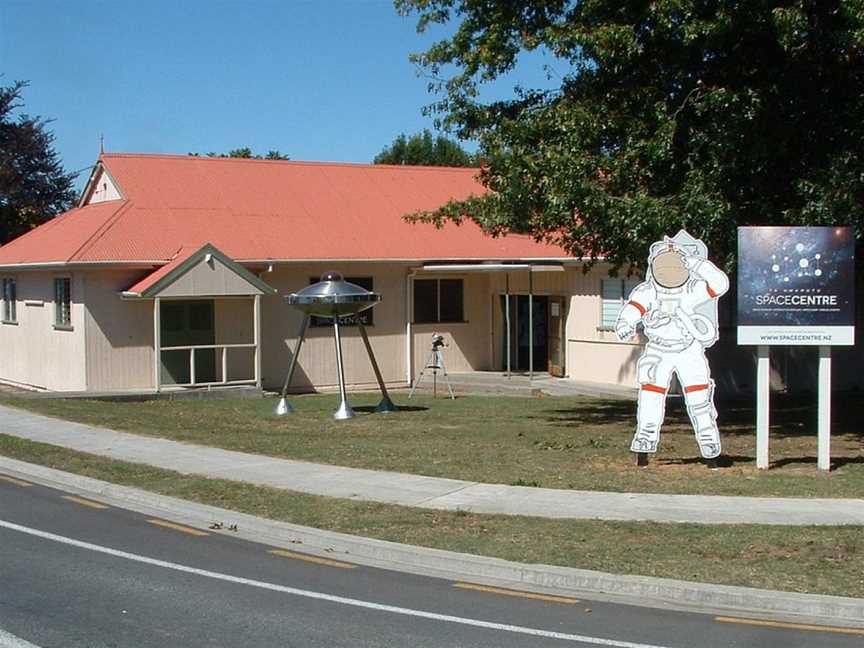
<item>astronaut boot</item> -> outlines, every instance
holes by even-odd
[[[687,409],[702,457],[709,468],[717,468],[717,459],[721,453],[721,445],[719,431],[716,421],[717,415],[713,403],[713,386],[706,389],[685,393],[685,397]]]
[[[639,466],[647,465],[647,457],[640,456],[647,453],[656,453],[659,442],[660,431],[664,417],[665,409],[665,393],[659,393],[642,389],[639,394],[637,416],[637,430],[631,443],[631,451],[640,454]]]

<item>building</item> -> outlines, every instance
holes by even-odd
[[[473,222],[436,227],[405,222],[403,215],[483,192],[473,169],[318,163],[136,154],[102,154],[96,164],[78,206],[0,248],[4,300],[0,336],[0,381],[57,392],[147,390],[209,385],[252,384],[278,389],[287,369],[302,316],[283,299],[331,269],[383,295],[383,302],[364,316],[385,381],[392,385],[409,384],[425,361],[432,332],[443,333],[448,342],[447,361],[450,372],[505,370],[508,356],[513,370],[534,369],[585,381],[632,385],[639,344],[618,342],[610,328],[633,281],[610,277],[603,263],[584,273],[583,264],[558,248],[523,236],[488,237]],[[292,385],[300,390],[336,385],[331,329],[313,321]],[[348,384],[375,385],[360,337],[348,327],[343,341]],[[729,377],[730,389],[748,388],[745,382]],[[737,352],[746,367],[750,351]],[[529,345],[531,324],[534,328],[534,346]]]

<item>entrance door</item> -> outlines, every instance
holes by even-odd
[[[565,301],[563,297],[549,297],[549,308],[548,353],[549,357],[548,370],[551,375],[558,377],[564,377],[565,373],[565,337],[564,333],[565,313]]]
[[[192,300],[186,301],[164,300],[161,305],[161,347],[177,346],[208,345],[215,345],[214,309],[214,300]],[[161,351],[161,384],[185,384],[191,382],[190,361],[190,351],[186,350]],[[196,383],[216,381],[216,349],[202,349],[195,352],[195,377]]]
[[[511,351],[511,369],[519,371],[529,371],[530,341],[529,297],[525,295],[510,295]],[[534,372],[540,372],[546,371],[548,367],[548,305],[549,299],[545,296],[533,296],[533,337],[534,341],[533,358]],[[506,368],[506,330],[502,336],[502,368]],[[503,324],[505,309],[505,298],[502,294],[500,298]]]

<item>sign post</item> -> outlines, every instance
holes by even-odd
[[[818,389],[818,456],[817,465],[820,470],[830,470],[830,438],[831,416],[831,346],[819,346]]]
[[[757,345],[757,468],[768,468],[770,373],[769,346],[819,346],[818,384],[818,469],[830,471],[831,365],[831,346],[854,346],[855,329],[854,284],[854,233],[851,227],[738,227],[738,345]]]
[[[770,410],[770,346],[760,345],[757,349],[757,424],[756,428],[757,438],[757,468],[766,470],[769,466],[769,432]]]

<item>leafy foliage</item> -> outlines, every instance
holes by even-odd
[[[22,107],[21,96],[28,83],[23,81],[18,81],[9,86],[0,86],[0,245],[22,234],[72,206],[75,199],[73,184],[76,175],[65,172],[53,146],[54,136],[46,127],[50,121],[24,114],[14,115]]]
[[[456,142],[440,135],[434,138],[432,134],[427,128],[421,133],[415,134],[408,138],[404,134],[400,134],[391,145],[387,147],[373,159],[375,164],[410,165],[443,166],[467,167],[476,165],[475,159]]]
[[[234,158],[257,159],[276,160],[290,160],[290,156],[283,154],[277,150],[270,150],[264,155],[256,155],[250,147],[240,147],[242,148],[233,149],[226,153],[218,154],[214,152],[208,152],[205,157]],[[188,156],[198,157],[199,153],[189,153]]]
[[[738,225],[789,224],[854,224],[861,237],[864,211],[864,0],[797,0],[753,2],[742,0],[658,0],[651,3],[619,0],[395,0],[400,14],[418,14],[418,32],[438,23],[459,22],[454,34],[411,58],[437,79],[429,86],[438,99],[428,110],[461,138],[478,140],[486,162],[481,179],[493,193],[413,217],[437,222],[471,216],[490,232],[521,231],[562,244],[573,256],[606,257],[617,265],[643,262],[647,244],[682,227],[709,242],[713,253],[732,267]],[[486,103],[478,99],[481,84],[518,68],[519,53],[540,48],[553,60],[549,77],[561,80],[552,92],[516,88],[511,99]]]

